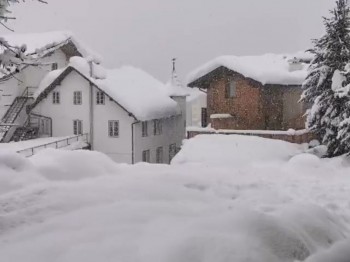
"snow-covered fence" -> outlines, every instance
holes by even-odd
[[[191,128],[187,128],[187,138],[192,138],[198,135],[205,134],[211,134],[234,135],[256,136],[264,138],[280,140],[292,143],[302,144],[303,143],[308,143],[317,137],[312,133],[307,130],[290,130],[286,131],[272,130],[227,130],[221,129],[223,130],[217,130],[210,128],[199,128],[195,127],[193,128],[189,127]]]
[[[87,147],[88,147],[89,139],[89,135],[87,134],[84,134],[80,135],[74,136],[48,143],[33,147],[18,151],[16,152],[18,153],[25,157],[30,157],[34,155],[40,151],[44,149],[50,148],[57,149],[63,148],[68,150],[83,149]]]

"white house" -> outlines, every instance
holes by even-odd
[[[7,73],[3,67],[0,76],[0,142],[6,142],[10,141],[15,130],[15,126],[22,126],[26,120],[25,107],[32,102],[30,97],[35,91],[46,74],[53,70],[66,67],[69,63],[69,59],[74,56],[92,56],[91,52],[78,43],[70,32],[46,32],[48,33],[26,34],[15,34],[0,36],[12,46],[26,46],[26,53],[33,63],[33,65],[22,65],[12,67]]]
[[[163,84],[142,70],[131,67],[124,67],[113,70],[106,70],[99,65],[79,57],[73,57],[66,68],[53,71],[45,77],[35,94],[35,102],[31,105],[30,113],[31,121],[38,121],[40,128],[38,134],[58,137],[72,135],[89,134],[89,141],[91,145],[91,149],[105,153],[117,162],[130,163],[144,162],[159,163],[169,163],[177,151],[185,137],[186,111],[186,97],[181,95],[168,95]]]

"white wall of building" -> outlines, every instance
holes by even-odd
[[[176,116],[168,118],[161,119],[162,131],[160,135],[154,135],[154,121],[147,121],[148,131],[148,136],[142,137],[142,124],[143,123],[139,122],[134,125],[134,147],[135,163],[142,162],[142,152],[146,150],[150,150],[150,163],[156,163],[156,151],[158,147],[163,147],[163,163],[170,163],[169,154],[169,146],[172,144],[176,144],[177,147],[181,146],[182,140],[183,139],[179,139],[177,125],[180,121],[182,117],[180,116]]]
[[[65,54],[61,50],[57,50],[48,56],[43,58],[39,61],[40,65],[38,66],[29,66],[25,68],[19,73],[12,77],[7,80],[0,83],[0,120],[1,120],[13,102],[16,97],[22,95],[27,87],[32,87],[37,88],[44,77],[47,73],[51,71],[51,63],[58,63],[58,68],[62,68],[67,66],[68,62]]]
[[[82,120],[83,133],[90,133],[90,83],[73,70],[62,82],[62,83],[53,90],[60,92],[60,104],[53,104],[52,92],[49,93],[48,97],[39,103],[32,112],[41,115],[52,118],[53,137],[73,136],[73,120]],[[93,135],[90,139],[93,143],[93,150],[103,152],[116,162],[127,163],[132,163],[132,136],[131,127],[134,119],[124,110],[106,96],[104,105],[97,105],[96,100],[97,89],[94,86],[92,104],[93,112]],[[108,128],[108,121],[119,121],[119,137],[109,137]],[[73,102],[74,91],[82,91],[82,105],[74,105]]]
[[[207,108],[207,95],[203,92],[199,90],[195,89],[192,94],[188,97],[187,98],[187,114],[186,112],[187,118],[187,126],[196,126],[200,127],[201,126],[202,118],[201,120],[202,108]]]

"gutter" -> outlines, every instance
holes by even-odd
[[[133,122],[131,126],[132,136],[132,142],[131,140],[132,148],[132,164],[135,164],[135,148],[134,150],[135,143],[134,138],[135,140],[134,131],[134,125],[140,122],[134,122],[134,124]]]

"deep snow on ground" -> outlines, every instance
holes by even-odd
[[[272,140],[252,137],[211,135],[213,136],[200,136],[185,142],[183,149],[173,161],[172,166],[141,164],[133,166],[116,164],[100,153],[84,151],[63,151],[48,149],[29,159],[10,153],[0,152],[0,262],[44,262],[48,261],[71,262],[119,261],[128,262],[223,262],[242,261],[273,262],[277,261],[338,262],[350,261],[349,245],[350,213],[350,161],[343,157],[330,160],[320,159],[313,155],[304,153],[305,147]]]

